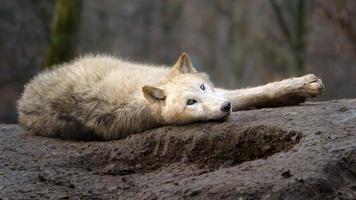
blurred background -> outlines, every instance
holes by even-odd
[[[220,87],[237,88],[257,85],[285,78],[309,73],[313,73],[322,78],[326,86],[325,94],[316,100],[356,97],[356,0],[350,0],[196,0],[192,1],[184,0],[56,0],[0,0],[0,123],[17,123],[16,101],[22,93],[24,84],[37,73],[52,65],[70,60],[75,56],[90,53],[106,53],[136,61],[155,64],[173,64],[183,50],[189,53],[197,69],[208,72],[213,82]]]

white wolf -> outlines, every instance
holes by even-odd
[[[187,54],[183,53],[172,68],[143,65],[125,61],[108,56],[87,56],[42,73],[35,77],[25,86],[25,90],[18,103],[19,121],[21,125],[31,133],[38,135],[71,139],[98,139],[107,140],[123,138],[131,134],[166,125],[188,124],[198,121],[223,120],[227,119],[231,112],[249,108],[270,107],[299,104],[309,97],[314,97],[321,94],[324,87],[321,80],[312,74],[271,83],[258,87],[235,90],[227,90],[215,88],[206,74],[197,72]]]

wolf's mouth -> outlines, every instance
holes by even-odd
[[[231,114],[231,112],[227,112],[226,114],[221,117],[214,119],[208,121],[222,122],[226,121],[229,117]]]

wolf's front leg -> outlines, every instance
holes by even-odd
[[[269,83],[265,85],[257,87],[242,89],[235,90],[231,90],[217,89],[218,92],[227,99],[232,102],[233,107],[232,108],[233,111],[242,110],[251,108],[274,107],[291,105],[295,105],[304,102],[306,98],[310,98],[315,97],[323,93],[324,86],[322,82],[319,78],[312,74],[309,74],[304,76],[295,78],[291,78],[276,82]]]

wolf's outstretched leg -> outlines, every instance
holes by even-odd
[[[231,90],[217,89],[218,92],[232,103],[232,109],[233,111],[249,109],[250,108],[275,107],[281,106],[294,105],[304,102],[306,98],[315,97],[323,93],[324,86],[322,82],[319,78],[312,74],[309,74],[304,76],[295,78],[291,78],[276,82],[269,83],[265,85],[257,87],[242,89],[235,90]]]

